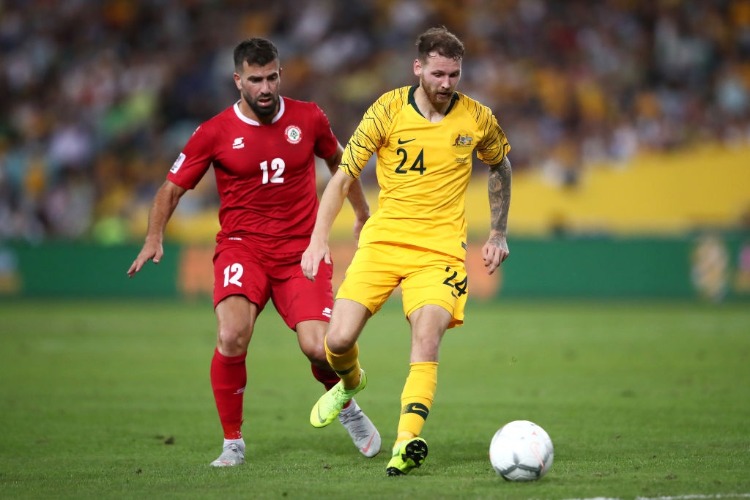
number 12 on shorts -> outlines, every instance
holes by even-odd
[[[234,263],[224,268],[224,288],[231,284],[240,287],[244,286],[240,280],[242,276],[244,271],[243,266],[239,263]]]

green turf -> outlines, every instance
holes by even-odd
[[[312,428],[307,421],[311,405],[321,392],[293,338],[270,307],[261,317],[250,351],[245,427],[249,463],[233,470],[213,470],[207,464],[220,452],[221,436],[208,380],[208,369],[214,341],[214,319],[209,302],[0,302],[0,498],[525,498],[552,499],[606,497],[624,498],[701,495],[705,498],[748,498],[750,489],[750,308],[747,304],[715,305],[686,303],[542,302],[470,303],[467,325],[448,334],[443,344],[437,396],[424,432],[431,452],[424,466],[407,477],[386,478],[384,472],[398,417],[400,393],[407,368],[409,337],[396,301],[370,321],[361,339],[361,360],[369,375],[369,386],[357,399],[381,430],[385,452],[373,459],[361,458],[338,423],[322,430]],[[505,482],[491,470],[487,456],[490,437],[505,421],[529,418],[546,428],[555,443],[555,464],[543,480],[526,484]]]

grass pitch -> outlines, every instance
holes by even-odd
[[[221,433],[207,377],[216,327],[210,303],[0,301],[0,498],[453,498],[554,499],[602,497],[749,498],[750,489],[750,306],[737,304],[500,301],[469,304],[466,325],[447,334],[443,344],[437,396],[423,434],[431,448],[424,466],[406,477],[386,478],[385,469],[398,420],[400,391],[408,368],[409,334],[396,299],[368,323],[360,342],[362,363],[369,375],[369,387],[356,398],[382,432],[384,449],[374,460],[360,457],[340,424],[317,430],[308,425],[309,410],[321,391],[293,337],[270,306],[261,317],[249,353],[244,429],[248,450],[245,467],[216,471],[207,465],[220,453]],[[555,445],[555,465],[546,477],[535,483],[507,483],[492,471],[486,453],[495,429],[515,418],[532,420],[546,428]]]

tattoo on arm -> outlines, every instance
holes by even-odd
[[[505,235],[507,227],[507,221],[511,196],[511,164],[507,157],[504,157],[502,161],[497,164],[490,167],[488,186],[490,211],[491,215],[491,229]]]

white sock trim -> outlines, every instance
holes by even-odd
[[[353,398],[350,402],[349,406],[346,407],[342,409],[340,414],[341,414],[345,415],[355,411],[359,408],[355,400]]]

